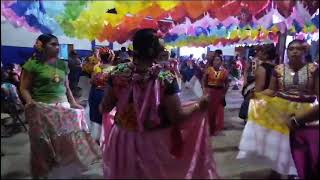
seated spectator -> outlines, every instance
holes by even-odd
[[[12,64],[9,64],[6,71],[7,71],[8,75],[8,81],[13,84],[17,87],[19,87],[20,79],[20,73],[19,66],[16,64],[10,63]]]
[[[20,99],[18,93],[17,88],[14,84],[10,83],[8,77],[9,77],[7,72],[3,70],[2,72],[1,70],[1,111],[2,113],[6,113],[10,115],[14,114],[18,116],[19,113],[23,112],[24,107],[21,100]],[[20,129],[16,127],[8,127],[4,124],[8,123],[5,121],[1,121],[1,137],[8,137],[12,135],[12,134],[20,131]],[[13,124],[17,124],[17,119],[13,117]]]
[[[1,101],[9,101],[15,104],[16,104],[18,109],[23,109],[23,104],[20,98],[18,93],[17,86],[16,86],[11,82],[9,77],[10,77],[6,71],[2,71],[1,74]]]
[[[127,52],[125,47],[121,47],[121,52],[120,50],[119,56],[120,60],[130,59],[129,58],[129,54]]]
[[[68,62],[68,66],[70,71],[68,75],[69,83],[69,85],[73,93],[76,91],[80,76],[82,65],[81,67],[81,62],[76,52],[71,50]]]

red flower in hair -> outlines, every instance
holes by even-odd
[[[102,54],[110,54],[111,52],[110,53],[111,50],[107,47],[103,47],[99,48],[99,52],[100,56]]]
[[[114,52],[110,49],[107,47],[102,47],[98,49],[98,51],[97,55],[100,59],[101,55],[107,55],[109,56],[108,60],[111,61],[113,61],[115,56]]]
[[[39,40],[37,40],[34,46],[34,47],[38,52],[42,52],[43,50],[43,43]]]

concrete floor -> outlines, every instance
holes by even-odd
[[[242,97],[239,90],[230,90],[226,97],[227,105],[225,111],[225,130],[223,131],[223,135],[217,136],[211,138],[211,143],[214,151],[213,155],[216,162],[218,171],[221,178],[226,179],[265,179],[270,171],[267,165],[263,164],[263,161],[259,158],[252,158],[244,160],[237,160],[236,157],[238,150],[238,145],[240,140],[243,127],[243,120],[238,118],[238,112],[242,101]],[[1,151],[6,155],[1,158],[1,178],[24,178],[31,179],[29,160],[30,154],[30,147],[28,135],[24,132],[20,132],[8,138],[1,138]],[[102,171],[101,162],[93,164],[90,169],[82,174],[81,179],[96,179],[103,178]],[[187,101],[197,99],[189,92],[183,90],[180,96],[183,101]]]

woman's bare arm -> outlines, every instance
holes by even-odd
[[[272,76],[270,82],[268,89],[267,89],[261,92],[265,95],[272,96],[274,96],[275,93],[277,89],[277,80],[275,76]]]
[[[96,82],[95,76],[96,78],[97,73],[93,71],[91,74],[90,84],[91,82],[91,84],[95,84],[96,83],[95,80]],[[93,69],[95,69],[99,67],[100,65],[100,63],[99,63],[95,65],[94,65]]]
[[[20,82],[20,78],[18,74],[16,73],[15,72],[12,76],[13,81],[17,84],[21,83]]]
[[[34,103],[34,99],[33,101],[30,91],[31,93],[32,81],[33,77],[32,73],[30,73],[25,70],[22,71],[20,86],[20,90],[21,94],[27,105],[29,104],[33,104]]]
[[[259,66],[255,73],[255,92],[260,92],[266,89],[264,89],[264,88],[266,77],[266,71],[263,67]]]
[[[194,112],[201,111],[206,109],[208,104],[208,98],[206,97],[202,97],[200,101],[197,103],[193,105],[189,106],[185,108],[182,107],[180,99],[178,95],[176,94],[172,95],[170,95],[165,97],[164,100],[164,107],[170,121],[174,123],[178,123],[183,121],[189,118]]]
[[[107,85],[105,90],[105,94],[102,100],[102,101],[99,106],[99,109],[102,114],[104,112],[108,113],[115,107],[116,103],[117,100],[112,88],[110,85]]]
[[[313,107],[313,108],[306,112],[302,112],[302,113],[296,115],[296,117],[297,121],[304,122],[304,123],[307,122],[318,120],[319,120],[319,104]],[[317,96],[318,102],[319,100],[319,74],[317,73],[315,73],[315,90],[314,88],[315,93]]]
[[[313,122],[311,121],[319,120],[319,104],[315,106],[311,109],[307,111],[300,113],[299,113],[295,116],[296,120],[302,123]]]
[[[75,99],[69,86],[69,83],[68,76],[66,76],[64,86],[65,84],[67,98],[71,106],[71,107],[80,109],[84,108],[80,105],[79,105]]]

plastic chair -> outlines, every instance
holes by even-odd
[[[19,115],[23,113],[24,112],[23,108],[20,109],[18,104],[16,104],[14,100],[11,99],[6,97],[7,98],[2,99],[4,107],[4,109],[2,109],[3,112],[9,114],[9,116],[14,120],[12,121],[17,122],[25,129],[26,133],[28,130],[24,123],[21,119]],[[13,126],[16,125],[15,123]]]

